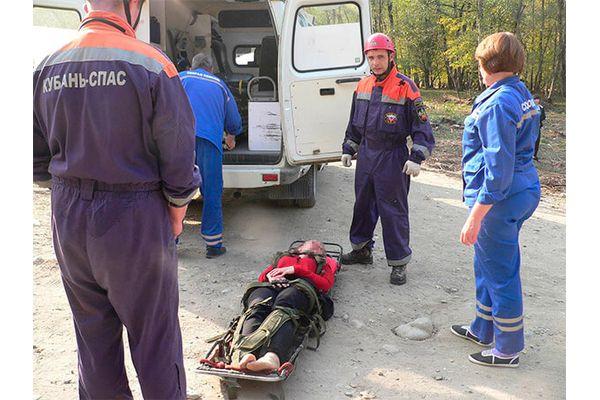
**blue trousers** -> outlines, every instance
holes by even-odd
[[[201,231],[202,238],[205,240],[207,246],[221,248],[223,241],[223,225],[222,202],[223,183],[222,166],[223,156],[221,150],[209,141],[202,138],[196,137],[196,163],[199,169],[202,179],[202,183],[200,189],[203,196],[203,205]]]
[[[533,213],[537,207],[540,197],[540,188],[537,186],[516,194],[494,205],[485,217],[475,247],[474,265],[476,289],[476,316],[470,327],[471,332],[484,342],[489,343],[495,340],[495,348],[505,354],[515,354],[524,349],[523,305],[520,272],[519,232],[523,224]]]

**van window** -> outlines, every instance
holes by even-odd
[[[77,10],[40,7],[33,6],[33,11],[33,67],[37,66],[45,56],[55,51],[70,41],[76,36],[81,20],[80,14]]]
[[[33,6],[33,26],[77,30],[79,26],[81,18],[77,10],[63,9],[40,7]]]
[[[360,8],[356,3],[347,2],[331,5],[324,5],[308,6],[299,8],[296,14],[294,31],[292,63],[295,69],[300,72],[359,67],[364,62]]]
[[[260,45],[240,45],[235,47],[234,52],[234,62],[236,66],[243,67],[258,67],[258,56]]]

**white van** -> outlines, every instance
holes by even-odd
[[[198,51],[211,52],[218,68],[217,74],[227,83],[235,97],[244,122],[244,133],[239,137],[235,150],[224,152],[224,187],[238,196],[241,190],[265,188],[270,199],[291,202],[300,207],[312,207],[315,203],[317,171],[327,162],[340,160],[341,146],[349,116],[352,94],[358,80],[370,72],[363,53],[364,40],[370,33],[370,13],[368,0],[151,0],[145,2],[137,32],[138,38],[161,48],[179,68],[185,68]],[[83,12],[83,0],[34,0],[35,63],[67,41],[76,31]]]

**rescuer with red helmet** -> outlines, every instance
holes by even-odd
[[[342,147],[342,161],[344,166],[351,167],[353,155],[357,158],[355,177],[355,203],[350,235],[353,250],[341,257],[342,264],[372,264],[373,232],[380,216],[382,225],[384,246],[388,265],[392,268],[390,283],[400,286],[406,282],[406,266],[413,252],[409,246],[409,231],[408,194],[411,176],[416,177],[420,171],[420,164],[429,157],[434,147],[434,137],[419,90],[413,81],[398,71],[394,61],[396,50],[393,41],[385,34],[375,33],[368,38],[364,46],[364,51],[372,73],[359,82],[353,98],[350,118]],[[410,136],[413,144],[409,152],[406,138]]]

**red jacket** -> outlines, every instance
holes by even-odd
[[[326,263],[323,267],[320,274],[316,274],[317,266],[316,262],[312,257],[290,256],[284,256],[278,261],[277,268],[281,268],[290,266],[294,266],[295,271],[294,276],[298,278],[304,278],[312,282],[317,289],[323,292],[328,292],[333,286],[335,278],[335,273],[338,267],[337,261],[330,257],[326,257]],[[276,267],[269,265],[260,275],[258,279],[259,282],[268,282],[267,274]]]

